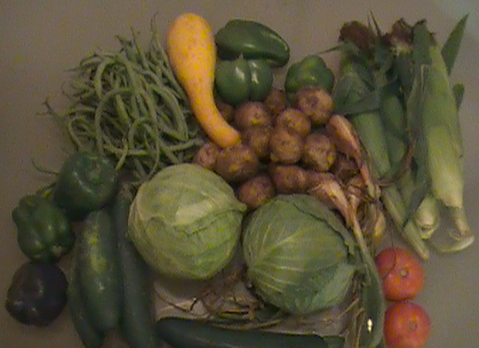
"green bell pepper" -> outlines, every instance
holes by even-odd
[[[286,41],[276,32],[270,28],[260,23],[250,20],[234,19],[227,22],[225,26],[218,31],[215,36],[215,41],[220,59],[229,60],[233,60],[241,56],[247,59],[260,59],[265,61],[270,65],[274,67],[280,67],[285,65],[288,61],[290,57],[290,48]]]
[[[75,237],[71,228],[71,224],[63,211],[50,200],[40,195],[27,195],[20,200],[18,206],[13,209],[12,213],[12,217],[17,228],[17,240],[21,250],[28,258],[34,261],[51,262],[56,262],[63,255],[69,252],[72,248],[75,241]]]
[[[242,57],[232,61],[220,61],[217,65],[215,75],[215,85],[216,91],[222,100],[228,104],[235,106],[247,100],[258,101],[263,101],[267,96],[271,90],[273,83],[273,74],[272,69],[264,60],[247,60]]]
[[[68,217],[73,220],[79,220],[84,218],[89,212],[100,209],[110,202],[114,196],[117,190],[118,175],[112,163],[107,157],[91,153],[75,153],[68,158],[63,164],[53,191],[53,198],[55,203],[60,207],[66,211]]]
[[[329,68],[321,57],[315,54],[312,54],[305,57],[300,61],[293,64],[288,68],[285,79],[285,91],[289,100],[294,99],[295,94],[302,88],[308,86],[320,86],[330,93],[334,85],[334,75],[331,69]]]

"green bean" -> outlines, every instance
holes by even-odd
[[[153,101],[145,90],[139,90],[140,97],[143,98],[145,109],[145,113],[150,116],[150,120],[154,123],[158,124],[160,129],[165,133],[174,138],[178,140],[184,140],[181,135],[178,131],[170,127],[161,117],[157,117],[156,109]]]
[[[191,139],[186,142],[175,145],[170,145],[169,148],[170,150],[175,152],[178,151],[183,151],[189,149],[193,147],[202,145],[202,141],[200,141],[197,139]]]
[[[101,128],[101,122],[103,111],[107,101],[113,96],[119,93],[129,92],[129,89],[118,89],[116,90],[112,90],[106,93],[101,100],[95,113],[94,126],[95,124],[97,150],[99,154],[105,155],[104,149],[103,149],[101,140],[103,132]]]
[[[132,35],[133,39],[131,43],[132,48],[134,46],[137,52],[139,57],[140,57],[140,61],[144,69],[147,69],[148,67],[148,62],[146,58],[145,54],[141,48],[138,44],[137,37],[134,31],[132,29]]]
[[[170,90],[166,89],[162,89],[155,85],[150,85],[150,89],[159,95],[164,102],[166,103],[173,114],[175,122],[179,132],[182,137],[180,140],[186,140],[187,136],[187,127],[186,120],[182,117],[179,116],[183,114],[182,113],[180,106],[176,98],[172,96]]]
[[[129,152],[130,152],[128,146],[126,139],[123,138],[122,140],[124,145],[123,150],[120,157],[118,159],[117,163],[115,167],[115,170],[119,171],[124,164]]]
[[[127,111],[126,108],[125,104],[121,96],[122,95],[115,95],[115,106],[116,112],[120,119],[127,127],[131,127],[131,121]]]
[[[115,158],[117,171],[125,168],[130,171],[139,185],[166,165],[178,163],[192,158],[193,151],[203,143],[186,94],[176,79],[169,62],[166,52],[158,40],[156,31],[152,28],[152,35],[147,50],[143,51],[138,42],[137,33],[132,31],[132,40],[117,36],[121,47],[118,52],[96,51],[81,59],[79,65],[69,70],[73,75],[69,85],[70,90],[65,93],[72,103],[63,113],[57,113],[47,104],[47,110],[56,120],[64,123],[66,133],[78,151],[93,151]]]
[[[103,79],[102,76],[107,66],[114,63],[114,61],[110,59],[106,59],[101,62],[98,66],[95,73],[94,80],[94,85],[96,93],[98,97],[98,98],[102,98],[103,94],[102,87],[102,83]]]
[[[137,133],[137,129],[143,122],[147,122],[146,121],[145,119],[137,118],[133,123],[129,129],[129,130],[126,140],[127,138],[128,143],[130,147],[134,147],[135,141],[135,137]]]
[[[173,89],[177,92],[182,100],[188,101],[188,98],[184,90],[179,83],[175,77],[167,56],[166,52],[157,39],[156,35],[152,41],[153,46],[152,46],[155,53],[160,55],[156,57],[153,55],[151,56],[153,61],[155,62],[157,67],[167,79],[171,85]]]
[[[81,118],[81,116],[78,116],[71,118],[67,124],[67,128],[72,141],[73,141],[74,145],[81,151],[85,151],[85,147],[83,143],[84,142],[81,142],[76,132],[73,127],[75,122]]]

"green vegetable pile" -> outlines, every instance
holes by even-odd
[[[47,102],[48,111],[59,123],[75,147],[50,185],[22,198],[13,212],[19,247],[30,260],[16,272],[5,304],[10,314],[22,324],[46,326],[59,316],[66,304],[79,338],[87,348],[100,348],[108,335],[117,328],[129,347],[152,348],[164,341],[176,347],[342,347],[346,344],[356,348],[383,347],[386,304],[381,280],[373,260],[385,232],[396,231],[424,261],[429,258],[429,244],[443,253],[466,249],[474,240],[463,204],[463,148],[458,116],[464,86],[452,86],[449,77],[466,24],[466,16],[457,25],[442,48],[423,20],[409,26],[403,19],[395,23],[389,33],[382,33],[373,19],[371,27],[355,21],[342,25],[339,45],[331,50],[341,52],[340,70],[336,76],[319,54],[310,54],[287,67],[284,88],[273,87],[276,69],[287,64],[291,55],[286,41],[268,26],[250,20],[232,19],[213,36],[217,51],[214,91],[224,124],[216,118],[209,135],[233,131],[242,141],[223,148],[206,137],[194,117],[185,91],[176,78],[155,30],[147,50],[142,50],[135,35],[131,41],[119,36],[120,52],[97,52],[81,60],[70,81],[69,108],[59,113]],[[176,282],[187,281],[205,284],[188,309],[168,303],[183,313],[174,318],[155,318],[152,273]],[[332,320],[343,323],[334,335],[318,335],[316,328],[303,334],[283,333],[288,319],[322,322],[315,316],[333,308],[345,309]],[[434,240],[442,208],[446,208],[457,227],[447,242]],[[69,252],[71,256],[67,277],[57,263]],[[199,303],[206,312],[202,322],[190,318]],[[392,229],[386,229],[390,217]]]
[[[62,312],[66,304],[80,339],[86,347],[101,347],[108,333],[118,327],[125,342],[134,347],[154,347],[158,343],[155,335],[150,271],[127,235],[129,211],[134,190],[130,182],[120,179],[111,160],[102,155],[85,152],[72,154],[65,160],[54,182],[50,185],[22,198],[11,214],[17,228],[18,243],[24,254],[30,259],[17,270],[7,295],[6,306],[10,314],[20,322],[27,325],[46,326],[53,322]],[[66,276],[58,264],[70,252],[71,256]]]
[[[449,76],[459,49],[467,19],[467,15],[460,20],[444,45],[439,44],[428,28],[425,20],[409,25],[403,20],[397,21],[386,35],[377,28],[370,28],[358,22],[346,23],[341,30],[342,51],[342,63],[340,75],[334,91],[335,111],[346,114],[358,133],[370,159],[375,179],[384,182],[381,197],[386,209],[403,237],[424,261],[429,258],[428,243],[441,252],[456,252],[468,247],[474,240],[474,234],[469,227],[463,200],[464,181],[463,166],[463,145],[458,113],[463,91],[463,85],[452,86]],[[440,215],[444,207],[455,225],[447,240],[433,236],[439,225]]]
[[[159,41],[156,31],[152,29],[151,41],[146,51],[141,48],[135,35],[130,39],[118,37],[121,47],[118,52],[108,51],[98,51],[82,59],[77,67],[72,69],[73,74],[67,94],[70,100],[70,107],[58,113],[47,101],[47,111],[57,120],[72,142],[76,152],[92,151],[110,158],[115,161],[117,170],[125,168],[132,174],[136,186],[148,180],[159,170],[168,165],[188,161],[202,142],[199,129],[192,115],[187,96],[177,81],[172,71],[165,51]]]

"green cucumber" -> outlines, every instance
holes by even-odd
[[[120,317],[122,304],[122,276],[119,261],[119,257],[117,245],[117,238],[110,215],[106,209],[103,209],[89,213],[84,222],[84,229],[79,233],[78,240],[78,266],[80,286],[85,302],[85,306],[88,314],[94,326],[101,332],[105,332],[117,326]]]
[[[156,326],[157,333],[163,340],[175,348],[270,348],[342,348],[344,345],[344,338],[337,336],[330,336],[322,337],[314,335],[301,335],[277,333],[255,330],[243,331],[216,327],[207,323],[185,318],[164,318],[157,321]]]
[[[105,335],[94,327],[87,315],[79,281],[76,252],[76,248],[75,247],[70,268],[69,283],[67,293],[67,300],[70,316],[76,331],[85,348],[100,348],[103,342]]]
[[[121,192],[113,203],[111,210],[111,214],[115,229],[117,233],[121,269],[123,277],[123,308],[120,320],[120,330],[125,340],[131,348],[153,348],[158,346],[157,337],[155,333],[155,320],[153,311],[154,307],[152,296],[152,285],[148,267],[135,248],[132,242],[127,238],[128,218],[131,201],[129,196]]]

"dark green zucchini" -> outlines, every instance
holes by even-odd
[[[100,348],[103,342],[105,335],[94,327],[87,315],[85,306],[81,291],[78,274],[76,249],[75,247],[70,268],[69,277],[69,283],[67,293],[67,303],[71,319],[78,335],[83,344],[87,348]]]
[[[80,232],[78,238],[78,267],[80,286],[85,303],[86,310],[94,326],[101,332],[105,332],[117,326],[120,317],[122,304],[122,276],[120,268],[116,234],[108,211],[105,209],[92,212],[88,215],[84,222],[84,228]]]
[[[128,217],[131,200],[124,192],[120,192],[113,203],[111,210],[111,214],[114,226],[117,233],[120,263],[123,279],[123,307],[120,319],[120,328],[122,335],[131,348],[153,348],[158,346],[158,340],[155,332],[154,305],[152,297],[152,285],[151,278],[148,267],[135,248],[133,244],[127,237]]]
[[[175,348],[286,348],[342,348],[344,345],[344,339],[337,336],[332,336],[322,337],[314,335],[300,335],[277,333],[255,330],[244,331],[240,330],[220,328],[207,323],[189,319],[179,318],[163,318],[156,322],[156,329],[159,336],[166,342]]]

